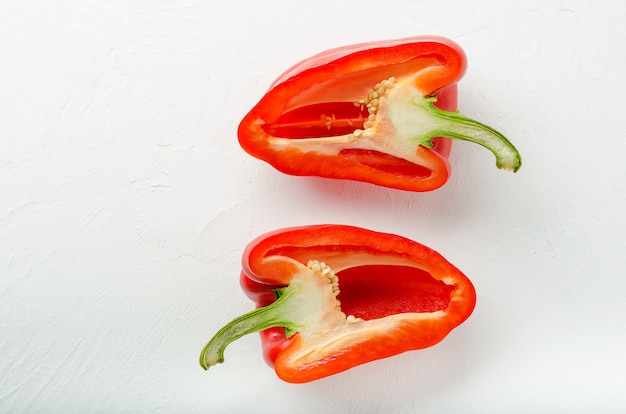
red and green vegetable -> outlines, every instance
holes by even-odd
[[[214,336],[201,352],[200,363],[205,369],[224,361],[224,350],[229,343],[247,334],[260,331],[266,361],[275,367],[277,375],[285,381],[299,383],[311,381],[341,372],[367,362],[435,345],[469,317],[475,307],[475,291],[469,279],[438,253],[427,247],[400,236],[343,225],[318,225],[283,229],[264,235],[250,243],[244,252],[241,284],[244,291],[257,305],[256,309],[231,321]]]
[[[269,163],[282,172],[294,175],[312,175],[331,178],[355,180],[409,191],[427,191],[443,186],[450,174],[449,156],[451,147],[450,138],[470,141],[486,147],[496,155],[496,167],[516,172],[521,166],[521,158],[515,147],[501,134],[492,128],[457,113],[457,83],[466,70],[466,58],[461,48],[450,40],[437,37],[413,37],[405,39],[361,44],[332,49],[314,56],[295,65],[278,78],[260,101],[243,119],[238,130],[240,144],[250,154]]]

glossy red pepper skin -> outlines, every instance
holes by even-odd
[[[461,48],[450,40],[438,37],[415,37],[406,39],[367,43],[333,49],[305,60],[288,70],[275,81],[268,92],[240,123],[238,134],[241,146],[251,155],[266,161],[282,172],[293,175],[313,175],[322,177],[362,181],[393,188],[414,191],[427,191],[443,186],[450,174],[449,156],[451,147],[451,140],[447,138],[435,138],[431,140],[432,147],[416,146],[414,150],[419,160],[419,165],[380,150],[363,150],[348,144],[334,153],[286,147],[277,149],[272,143],[274,137],[270,126],[283,119],[294,106],[301,105],[303,100],[326,105],[324,110],[340,118],[356,118],[346,113],[355,101],[378,82],[391,76],[399,77],[419,72],[414,85],[425,95],[437,95],[436,107],[448,111],[454,111],[457,107],[457,90],[456,83],[464,74],[466,67],[466,58]],[[350,129],[337,132],[346,133]]]
[[[240,283],[246,295],[256,303],[257,308],[264,307],[276,300],[275,289],[289,285],[298,271],[294,263],[305,263],[312,258],[323,261],[337,271],[341,292],[337,297],[341,302],[342,311],[368,322],[377,321],[378,336],[370,331],[353,335],[351,340],[335,348],[331,347],[314,361],[300,364],[291,356],[309,345],[298,333],[288,339],[283,328],[275,327],[260,332],[265,360],[275,368],[279,377],[288,382],[307,382],[335,374],[366,362],[391,356],[407,351],[429,347],[441,341],[449,332],[468,318],[474,309],[476,297],[473,286],[467,277],[438,253],[427,247],[400,236],[343,225],[320,225],[283,229],[264,235],[249,244],[244,253]],[[327,340],[333,340],[335,333],[329,332]]]

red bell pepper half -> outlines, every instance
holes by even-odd
[[[497,167],[517,172],[521,165],[521,158],[517,150],[502,134],[487,126],[457,113],[457,83],[466,70],[466,58],[461,48],[450,40],[438,37],[414,37],[404,39],[360,44],[329,50],[296,64],[277,79],[266,94],[241,122],[238,131],[239,141],[244,150],[253,156],[266,161],[284,173],[303,176],[309,175],[361,181],[403,190],[426,191],[438,188],[446,182],[450,173],[448,158],[452,142],[444,137],[470,141],[484,146],[495,154]]]
[[[250,243],[244,253],[241,285],[248,297],[256,302],[257,309],[235,319],[219,330],[202,351],[199,362],[205,369],[224,361],[224,350],[229,343],[247,334],[261,332],[265,360],[274,367],[278,376],[288,382],[299,383],[311,381],[341,372],[367,362],[434,345],[470,316],[475,306],[475,291],[469,279],[439,254],[431,249],[404,237],[343,225],[317,225],[279,230],[262,236]]]

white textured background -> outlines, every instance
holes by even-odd
[[[624,119],[626,108],[626,1],[270,1],[8,0],[0,2],[0,413],[107,413],[230,413],[599,412],[626,411],[626,262],[625,258],[626,154]],[[196,361],[203,345],[222,324],[253,307],[237,286],[241,251],[251,238],[278,227],[326,222],[345,223],[404,235],[438,250],[471,278],[477,288],[478,302],[473,316],[436,347],[364,365],[345,373],[306,385],[283,384],[261,359],[259,336],[249,336],[228,347],[225,363],[205,373]],[[518,147],[525,163],[517,175],[496,170],[492,154],[471,144],[455,143],[452,156],[453,176],[444,188],[428,194],[412,194],[363,184],[284,176],[240,150],[235,134],[238,123],[278,74],[295,62],[327,48],[364,41],[437,33],[459,42],[468,54],[469,70],[460,84],[460,111],[502,130]]]

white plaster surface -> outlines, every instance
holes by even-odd
[[[624,120],[626,109],[626,1],[328,1],[70,0],[66,1],[8,0],[0,3],[0,413],[367,413],[624,412],[626,408],[626,239],[626,146]],[[436,249],[466,273],[477,287],[478,301],[473,316],[438,346],[361,366],[345,373],[304,385],[283,384],[262,360],[258,335],[243,338],[226,349],[226,363],[205,372],[197,362],[200,349],[222,324],[253,307],[238,286],[241,251],[251,238],[279,227],[328,222],[350,224],[404,235]],[[297,61],[328,48],[363,41],[404,37],[419,34],[443,35],[457,41],[466,51],[470,67],[460,85],[459,110],[504,132],[518,147],[525,163],[517,175],[496,170],[491,153],[471,144],[455,143],[452,154],[453,176],[444,188],[431,193],[414,194],[355,183],[286,176],[241,151],[236,138],[236,126],[277,75]]]

